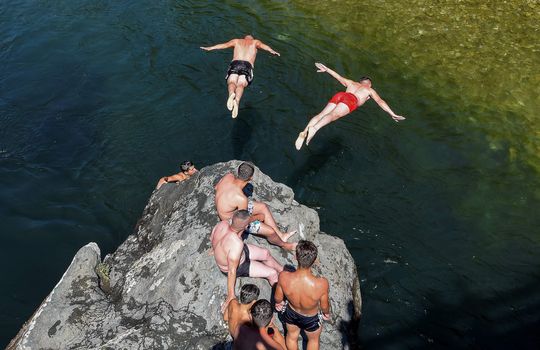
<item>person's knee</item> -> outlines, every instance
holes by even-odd
[[[272,269],[272,271],[268,277],[268,279],[271,285],[273,285],[278,282],[278,278],[279,274],[278,274],[277,270]]]

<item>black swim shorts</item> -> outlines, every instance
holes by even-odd
[[[242,60],[233,60],[230,64],[227,73],[225,80],[226,79],[227,81],[231,74],[243,75],[245,76],[249,86],[250,86],[254,76],[253,73],[253,67],[250,62]]]

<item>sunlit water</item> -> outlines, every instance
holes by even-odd
[[[252,160],[271,177],[294,188],[298,200],[319,210],[322,229],[344,239],[357,262],[364,300],[363,317],[357,333],[357,343],[366,348],[534,348],[540,323],[540,236],[538,212],[540,197],[539,6],[537,1],[484,2],[480,1],[291,1],[212,2],[198,1],[110,2],[94,1],[3,1],[0,5],[0,256],[3,276],[0,303],[0,344],[6,344],[58,280],[76,251],[89,241],[97,241],[104,253],[113,251],[132,230],[159,176],[174,172],[179,162],[189,158],[201,166],[235,158]],[[315,61],[321,61],[350,78],[371,75],[375,88],[394,110],[408,119],[397,125],[371,101],[350,116],[322,130],[309,147],[297,153],[292,144],[298,132],[340,87],[329,75],[315,73]],[[224,73],[232,52],[203,52],[197,47],[220,42],[251,32],[283,54],[280,58],[259,53],[253,85],[247,90],[238,120],[231,120],[225,108]]]

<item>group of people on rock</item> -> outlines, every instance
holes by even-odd
[[[255,170],[252,164],[245,162],[238,167],[236,174],[229,173],[223,176],[215,187],[215,204],[220,221],[213,229],[210,237],[213,255],[220,271],[227,275],[227,298],[222,307],[224,318],[228,323],[230,333],[234,340],[234,349],[297,349],[300,332],[305,332],[307,339],[307,350],[318,349],[322,325],[321,320],[330,320],[329,285],[327,279],[315,276],[310,269],[317,259],[317,248],[314,243],[303,239],[294,243],[288,241],[297,231],[285,232],[281,231],[267,205],[252,198],[253,188],[250,182]],[[371,98],[397,122],[406,119],[395,113],[371,86],[370,77],[363,77],[356,81],[345,78],[321,63],[315,63],[318,72],[327,72],[344,86],[346,91],[335,94],[320,113],[313,117],[299,134],[295,142],[296,149],[300,150],[304,143],[308,145],[317,132],[326,125],[350,113]],[[209,51],[219,49],[234,48],[233,59],[229,66],[226,77],[228,93],[226,105],[235,119],[238,115],[239,105],[245,88],[252,83],[254,76],[254,65],[258,48],[267,51],[274,55],[281,55],[259,40],[248,35],[243,38],[233,39],[225,43],[200,48]],[[243,241],[250,234],[265,237],[269,243],[295,253],[298,266],[285,268],[271,254],[269,250]],[[239,299],[234,295],[237,277],[265,278],[273,288],[275,305],[264,299],[258,300],[259,290],[254,284],[242,285]],[[197,171],[192,161],[181,163],[181,172],[160,179],[157,185],[158,190],[164,183],[185,181]],[[274,324],[274,309],[278,311],[286,330],[285,339]]]
[[[329,286],[327,278],[315,276],[310,269],[317,259],[318,250],[313,242],[302,240],[293,243],[288,241],[297,231],[281,232],[267,204],[253,200],[253,186],[251,182],[256,168],[250,163],[244,162],[239,165],[235,174],[226,173],[215,186],[215,205],[220,220],[212,230],[210,238],[213,256],[220,271],[227,275],[227,297],[222,306],[223,317],[228,323],[230,333],[234,340],[234,349],[281,349],[288,350],[297,349],[298,338],[301,331],[305,332],[310,350],[319,348],[319,338],[322,331],[321,319],[330,319]],[[290,265],[286,268],[273,257],[268,249],[243,242],[249,234],[265,237],[268,242],[289,251],[294,251],[298,265],[296,269]],[[275,306],[266,300],[257,300],[260,291],[255,285],[249,284],[242,286],[239,299],[234,295],[237,277],[265,278],[274,290]],[[192,162],[186,161],[181,164],[181,172],[160,179],[157,188],[167,183],[184,181],[198,171]],[[273,320],[274,308],[278,311],[287,331],[285,337],[280,333]]]

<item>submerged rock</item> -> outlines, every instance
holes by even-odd
[[[220,272],[209,252],[211,230],[218,220],[214,204],[214,186],[225,173],[235,170],[240,163],[236,160],[206,167],[190,179],[178,184],[167,184],[153,193],[135,230],[116,251],[100,262],[100,250],[94,242],[81,248],[57,285],[9,345],[7,349],[94,349],[212,349],[227,348],[230,339],[219,308],[226,296],[226,276]],[[254,197],[267,203],[281,228],[285,230],[297,229],[301,222],[305,227],[304,235],[318,246],[320,264],[314,267],[315,272],[328,278],[330,285],[330,299],[332,307],[332,321],[324,323],[321,341],[321,349],[348,349],[352,347],[354,329],[360,316],[361,300],[358,276],[354,262],[342,240],[319,232],[319,218],[315,211],[294,201],[294,192],[285,185],[276,183],[257,169],[253,181],[255,188]],[[248,241],[270,249],[273,256],[282,263],[295,265],[293,255],[268,244],[266,240],[249,235]],[[237,291],[244,283],[256,283],[262,291],[260,297],[270,300],[272,290],[265,279],[238,278]],[[296,234],[291,240],[301,239]]]

